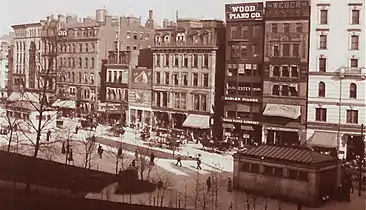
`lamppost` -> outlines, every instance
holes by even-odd
[[[362,187],[363,177],[363,164],[365,160],[364,161],[365,155],[365,150],[364,133],[364,124],[361,124],[361,145],[360,152],[359,157],[360,155],[359,162],[359,190],[358,195],[361,196]]]

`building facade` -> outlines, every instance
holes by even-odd
[[[264,7],[263,3],[246,3],[242,4],[234,4],[226,5],[226,20],[227,24],[226,33],[227,40],[226,45],[226,67],[225,82],[226,86],[224,96],[224,115],[223,120],[224,138],[229,138],[241,144],[250,145],[261,142],[261,136],[262,132],[261,123],[262,101],[261,97],[262,93],[263,51],[264,32],[263,11]]]
[[[268,144],[297,145],[306,140],[307,104],[307,83],[308,61],[308,50],[309,28],[310,6],[309,1],[266,1],[265,24],[264,69],[263,82],[263,142]]]
[[[153,28],[152,11],[149,12],[149,19],[146,24],[148,27],[141,26],[141,18],[129,17],[113,17],[108,15],[106,9],[96,10],[96,19],[86,18],[81,22],[74,18],[70,17],[62,18],[63,26],[63,30],[67,31],[67,38],[60,44],[61,52],[58,58],[60,77],[58,82],[59,90],[59,95],[64,98],[76,100],[79,112],[86,114],[95,113],[98,105],[100,81],[99,73],[101,73],[102,59],[107,59],[108,51],[112,50],[116,51],[123,50],[138,51],[138,49],[147,47],[152,45]]]
[[[308,127],[307,136],[313,145],[322,147],[333,148],[338,151],[338,157],[343,158],[353,158],[357,147],[360,147],[361,137],[361,124],[366,124],[366,97],[364,93],[366,88],[365,53],[365,2],[360,0],[344,1],[325,1],[311,0],[311,27],[309,75],[308,108]],[[327,135],[328,142],[322,140]]]
[[[129,117],[128,121],[133,125],[138,125],[140,128],[143,125],[151,127],[153,124],[152,96],[152,80],[153,76],[152,67],[152,58],[153,58],[151,49],[144,49],[139,52],[138,66],[131,68],[129,76],[129,90],[128,103],[129,111],[128,109]]]
[[[31,57],[35,58],[37,56],[40,60],[41,54],[35,54],[34,55],[34,51],[38,52],[42,52],[42,42],[41,38],[42,34],[42,26],[41,22],[37,22],[33,23],[13,25],[12,27],[14,32],[14,36],[12,45],[13,49],[13,53],[12,58],[13,58],[12,69],[12,91],[20,91],[20,89],[33,89],[36,87],[34,82],[29,79],[35,77],[35,72],[29,72],[30,67],[33,65]],[[32,56],[29,55],[33,54]]]
[[[132,52],[130,51],[110,51],[109,53],[108,60],[103,60],[102,66],[101,77],[101,85],[100,96],[101,103],[97,111],[102,115],[102,119],[106,120],[109,122],[114,123],[117,121],[121,121],[125,124],[128,114],[128,102],[129,76],[130,72],[133,65],[131,56]]]
[[[9,40],[1,40],[0,38],[0,98],[2,99],[7,97],[7,95],[9,88],[9,52],[10,44],[11,44]]]
[[[224,54],[223,54],[225,31],[223,22],[215,20],[178,20],[176,25],[156,30],[154,47],[152,48],[153,56],[153,102],[154,122],[155,126],[162,127],[182,128],[185,127],[208,132],[213,124],[215,127],[216,136],[222,131],[220,120],[220,103],[215,103],[221,100],[223,87],[218,84],[222,82],[223,74]]]

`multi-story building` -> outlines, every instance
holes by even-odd
[[[360,0],[340,1],[328,1],[312,0],[311,4],[310,53],[309,74],[308,109],[308,126],[307,137],[310,139],[313,146],[331,148],[336,152],[338,151],[338,157],[343,158],[353,158],[355,149],[361,145],[361,124],[366,124],[366,97],[365,92],[366,88],[365,53],[365,2]]]
[[[265,35],[263,89],[263,142],[270,144],[293,145],[298,145],[306,140],[307,96],[308,49],[309,29],[310,5],[309,1],[267,1],[265,12]]]
[[[101,73],[101,81],[100,98],[101,102],[98,111],[101,114],[102,118],[111,122],[120,120],[125,124],[128,108],[128,100],[129,78],[130,71],[132,66],[136,66],[136,60],[137,56],[130,56],[134,52],[128,51],[115,51],[117,50],[109,52],[108,60],[103,60],[102,64]]]
[[[232,4],[226,5],[227,38],[226,51],[226,73],[225,79],[226,87],[224,97],[225,102],[224,109],[223,126],[225,138],[229,138],[236,142],[240,143],[249,144],[260,143],[262,131],[261,126],[262,105],[261,102],[262,89],[263,55],[264,28],[263,19],[263,3],[245,3],[243,4]]]
[[[13,46],[13,52],[12,59],[13,57],[12,72],[12,91],[20,91],[20,89],[34,89],[35,85],[34,81],[29,79],[35,77],[35,72],[29,72],[30,66],[34,65],[32,59],[29,58],[37,56],[40,58],[41,54],[34,55],[33,51],[41,52],[42,48],[42,43],[41,39],[42,33],[42,26],[41,22],[35,22],[31,23],[14,25],[12,27],[14,31]],[[33,54],[31,57],[30,54]]]
[[[2,99],[7,97],[8,88],[9,72],[9,60],[8,62],[9,55],[10,41],[8,40],[2,40],[0,36],[0,98]]]
[[[145,27],[141,25],[141,19],[133,17],[119,17],[115,18],[107,15],[106,9],[96,10],[96,19],[84,18],[82,22],[78,21],[77,18],[67,17],[61,21],[63,24],[63,30],[67,31],[67,37],[60,45],[61,52],[59,54],[58,58],[60,77],[58,81],[59,91],[64,98],[72,99],[76,101],[79,112],[86,114],[95,112],[97,107],[97,101],[99,97],[99,93],[100,82],[99,75],[102,66],[101,63],[102,59],[107,59],[108,50],[125,50],[138,51],[138,49],[147,47],[152,45],[153,41],[152,37],[154,33],[152,15],[152,11],[149,12],[149,18]]]
[[[224,22],[216,20],[177,20],[176,25],[156,30],[154,47],[152,48],[153,54],[153,97],[154,125],[161,127],[167,127],[180,128],[184,127],[208,131],[214,123],[216,133],[214,135],[219,136],[222,132],[220,118],[223,87],[222,88],[223,79],[225,35]]]
[[[140,50],[139,55],[138,64],[136,67],[132,67],[129,76],[129,95],[128,100],[129,110],[129,120],[127,120],[133,124],[131,125],[138,125],[138,123],[143,124],[149,126],[153,125],[152,97],[152,80],[153,76],[152,67],[152,59],[153,57],[151,49],[146,49]]]

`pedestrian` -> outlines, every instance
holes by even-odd
[[[98,149],[98,153],[100,157],[101,160],[103,152],[104,151],[101,145],[99,145]]]
[[[177,157],[177,161],[175,165],[178,166],[179,163],[181,168],[182,166],[181,157],[179,154]]]
[[[153,165],[154,165],[154,161],[155,157],[153,152],[151,152],[150,160],[150,164]]]
[[[138,160],[138,150],[136,148],[135,155],[135,159]]]
[[[210,191],[211,187],[211,177],[208,177],[207,181],[206,179],[207,190]]]
[[[52,131],[48,130],[46,136],[46,141],[50,141],[51,132]]]
[[[228,178],[228,192],[232,192],[232,183],[231,178]]]
[[[78,124],[75,128],[75,134],[78,134],[79,127]]]
[[[68,155],[69,153],[68,161],[71,161],[69,162],[73,161],[73,151],[71,148],[69,152]]]
[[[91,138],[91,141],[94,142],[96,142],[96,138],[94,134],[93,135]]]
[[[202,169],[201,166],[201,160],[199,156],[197,159],[197,165],[196,169],[202,170],[200,169]]]

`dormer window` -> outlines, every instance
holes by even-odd
[[[164,43],[168,44],[170,41],[170,35],[168,34],[164,36]]]
[[[161,43],[161,38],[158,34],[156,37],[155,35],[155,43],[156,45],[160,45]]]
[[[203,38],[203,45],[208,45],[209,44],[209,40],[210,36],[209,32],[205,31],[202,38]]]
[[[183,33],[177,33],[176,40],[176,42],[180,44],[184,44],[185,40],[185,34]]]

